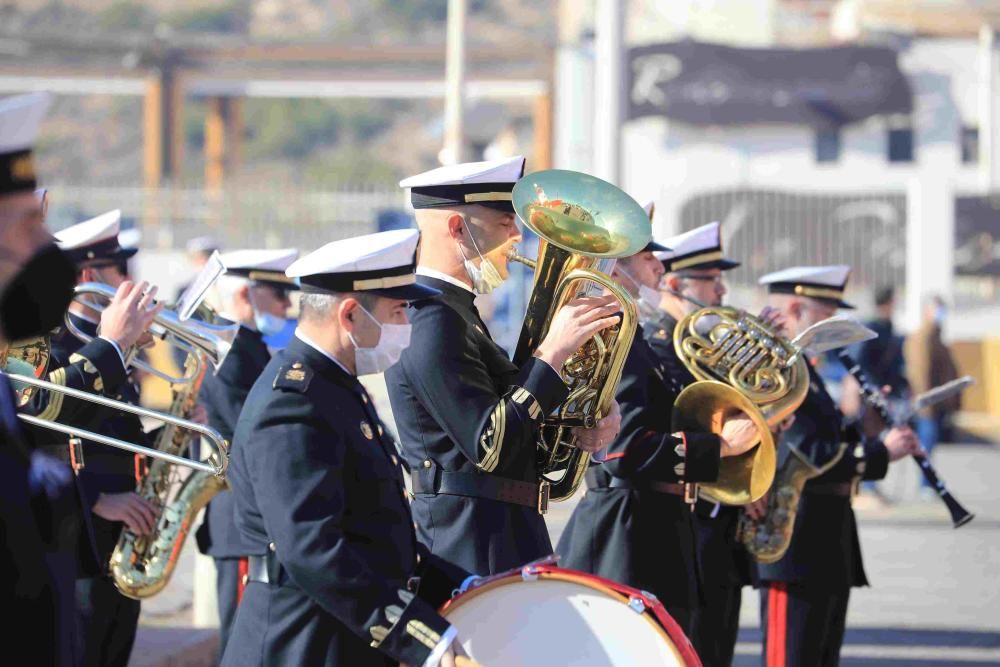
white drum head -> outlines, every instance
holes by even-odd
[[[628,667],[686,665],[666,633],[648,613],[638,613],[618,598],[596,587],[577,582],[557,579],[539,579],[534,581],[514,580],[477,593],[468,594],[445,612],[445,617],[456,627],[464,648],[474,660],[486,667]]]

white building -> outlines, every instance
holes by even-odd
[[[754,277],[781,264],[844,261],[857,266],[854,299],[869,305],[871,291],[883,284],[896,284],[906,295],[906,324],[915,326],[922,296],[932,291],[957,298],[961,313],[950,333],[961,337],[981,335],[984,311],[996,310],[1000,276],[954,276],[955,197],[983,194],[999,181],[980,155],[980,127],[987,145],[997,134],[999,99],[987,92],[1000,74],[993,48],[986,68],[982,45],[975,39],[918,39],[898,46],[898,64],[912,92],[912,113],[879,112],[835,129],[799,122],[730,118],[723,124],[653,115],[623,123],[620,184],[636,197],[657,199],[655,233],[667,235],[713,219],[723,219],[725,234],[739,242],[729,247],[748,265],[732,275],[738,290],[742,284],[749,299]],[[561,50],[558,99],[573,94],[573,103],[557,103],[557,128],[567,131],[557,137],[556,165],[587,170],[586,152],[592,141],[579,130],[587,125],[591,105],[579,102],[581,93],[595,105],[610,103],[592,98],[594,60],[589,44]],[[706,67],[705,96],[726,95],[714,81],[712,66]],[[1000,209],[991,235],[995,256],[1000,261]],[[658,75],[664,80],[681,72],[686,63],[672,64],[678,71]],[[806,76],[793,96],[808,90],[810,77]],[[626,95],[649,94],[649,89],[624,91]],[[976,242],[980,252],[985,241],[981,233]],[[774,106],[790,102],[777,95]]]

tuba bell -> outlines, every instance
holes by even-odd
[[[632,256],[650,241],[650,222],[641,206],[620,189],[593,176],[567,170],[546,170],[525,176],[514,187],[512,197],[514,208],[525,225],[539,237],[537,261],[524,258],[511,250],[507,259],[524,263],[534,269],[534,280],[513,362],[520,365],[531,356],[546,334],[554,313],[568,301],[590,293],[611,293],[621,305],[621,321],[595,335],[567,360],[560,372],[569,389],[569,396],[540,429],[537,452],[542,485],[548,487],[550,501],[568,500],[579,487],[590,461],[590,454],[574,446],[573,427],[593,427],[606,413],[614,396],[637,326],[637,309],[634,299],[609,276],[617,258]]]
[[[790,343],[758,318],[735,308],[703,306],[680,321],[675,328],[673,342],[676,355],[698,381],[681,392],[674,404],[675,428],[697,428],[717,433],[727,412],[739,409],[753,421],[760,435],[760,442],[745,454],[721,459],[718,481],[699,486],[703,495],[721,504],[740,505],[757,500],[765,494],[775,478],[776,450],[772,429],[794,412],[805,399],[810,384],[805,360]]]

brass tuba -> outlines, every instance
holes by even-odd
[[[590,461],[590,454],[574,446],[573,427],[593,427],[605,414],[613,399],[637,327],[637,309],[633,298],[609,276],[617,258],[631,256],[643,248],[651,238],[650,222],[643,208],[619,188],[592,176],[567,170],[546,170],[525,176],[513,187],[513,206],[525,225],[539,237],[537,260],[525,259],[511,250],[507,259],[527,264],[535,270],[533,286],[513,360],[519,366],[531,356],[546,334],[554,313],[568,301],[592,291],[607,291],[621,303],[621,322],[596,334],[567,360],[560,372],[569,389],[569,396],[554,415],[546,419],[538,438],[538,460],[542,486],[548,486],[550,501],[568,500],[579,487]]]
[[[725,414],[734,409],[742,410],[754,422],[760,435],[760,443],[740,456],[723,458],[720,463],[720,473],[717,482],[700,485],[701,492],[708,498],[727,505],[742,505],[764,496],[774,479],[776,464],[775,442],[771,430],[795,411],[804,400],[809,388],[808,370],[802,355],[785,339],[757,318],[735,308],[704,306],[685,317],[674,329],[674,347],[679,359],[698,381],[683,390],[674,404],[675,429],[698,428],[718,433]]]

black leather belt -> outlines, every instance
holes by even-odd
[[[548,482],[538,483],[527,482],[479,473],[453,472],[440,470],[434,463],[425,462],[423,466],[413,471],[411,478],[412,491],[416,495],[453,495],[486,499],[533,508],[543,514],[547,511],[549,487]]]
[[[811,495],[822,495],[844,497],[851,498],[856,492],[856,482],[831,482],[817,483],[809,482],[804,488],[804,492]]]
[[[585,477],[588,490],[617,489],[622,489],[660,493],[685,497],[686,488],[684,484],[659,481],[643,481],[631,480],[613,477],[606,483],[595,474],[594,469],[590,469]]]
[[[248,556],[247,581],[268,584],[281,585],[286,579],[282,568],[279,561],[273,551],[263,556]]]

